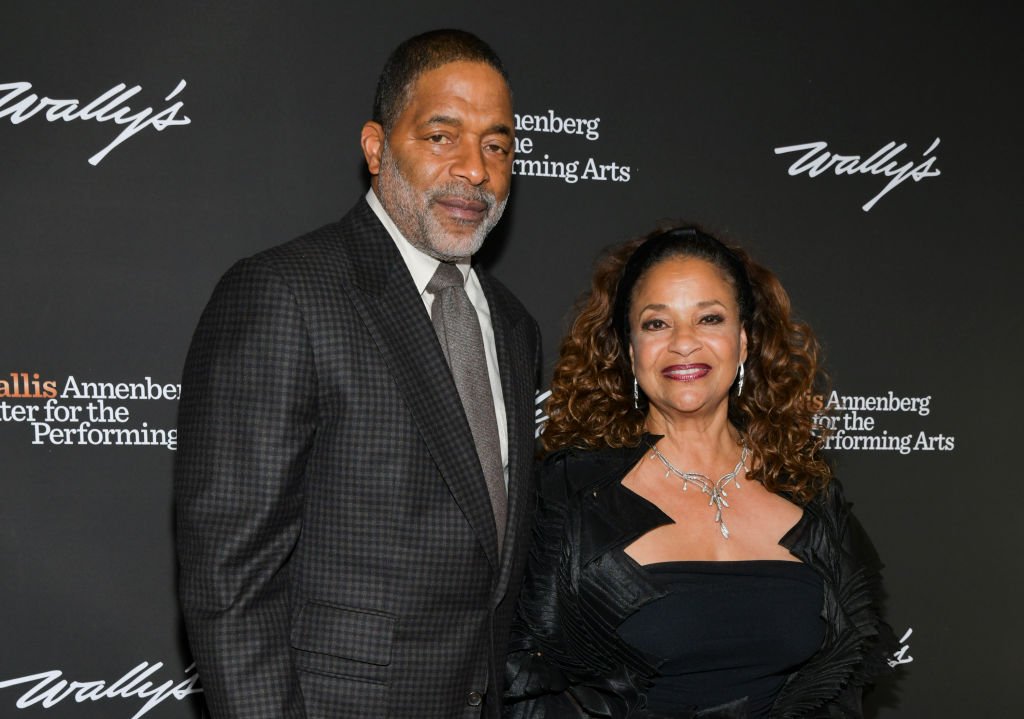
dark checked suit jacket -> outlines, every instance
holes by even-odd
[[[492,314],[509,434],[509,520],[501,557],[488,494],[465,415],[426,310],[396,246],[364,200],[339,222],[237,263],[220,281],[196,329],[184,372],[175,489],[181,601],[188,633],[209,708],[216,719],[496,717],[502,689],[500,682],[512,607],[521,577],[532,504],[533,404],[539,361],[537,324],[508,290],[484,272],[479,275]]]

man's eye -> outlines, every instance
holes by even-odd
[[[450,142],[449,138],[445,135],[441,134],[427,136],[427,140],[432,143],[441,144],[445,143]]]
[[[488,151],[497,154],[508,154],[510,149],[504,146],[500,144],[493,143],[485,146]]]

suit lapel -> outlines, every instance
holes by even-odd
[[[532,474],[534,439],[530,420],[532,413],[533,378],[528,370],[533,364],[533,357],[528,355],[528,344],[521,335],[524,330],[521,313],[513,312],[489,276],[478,268],[477,270],[489,306],[498,360],[507,426],[509,460],[508,515],[500,572],[495,592],[495,602],[500,601],[505,594],[517,546],[527,534],[521,525],[530,519],[527,505]]]
[[[353,266],[354,301],[360,306],[363,321],[378,347],[409,407],[425,444],[455,500],[474,529],[492,566],[499,567],[494,520],[489,498],[470,430],[449,369],[424,306],[401,256],[388,234],[365,202],[361,202],[342,222],[347,251]]]

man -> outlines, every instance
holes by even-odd
[[[373,188],[341,221],[240,262],[222,278],[197,328],[184,373],[175,486],[181,597],[187,628],[210,710],[215,718],[354,717],[498,717],[501,673],[511,611],[523,568],[531,495],[533,401],[539,362],[537,325],[507,289],[468,262],[502,214],[512,177],[513,127],[510,93],[502,63],[484,42],[462,31],[438,31],[411,38],[394,51],[379,80],[373,119],[360,136]]]

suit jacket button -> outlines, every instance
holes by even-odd
[[[483,697],[481,693],[476,691],[470,691],[467,697],[467,704],[470,706],[477,707],[481,705],[483,701]]]

